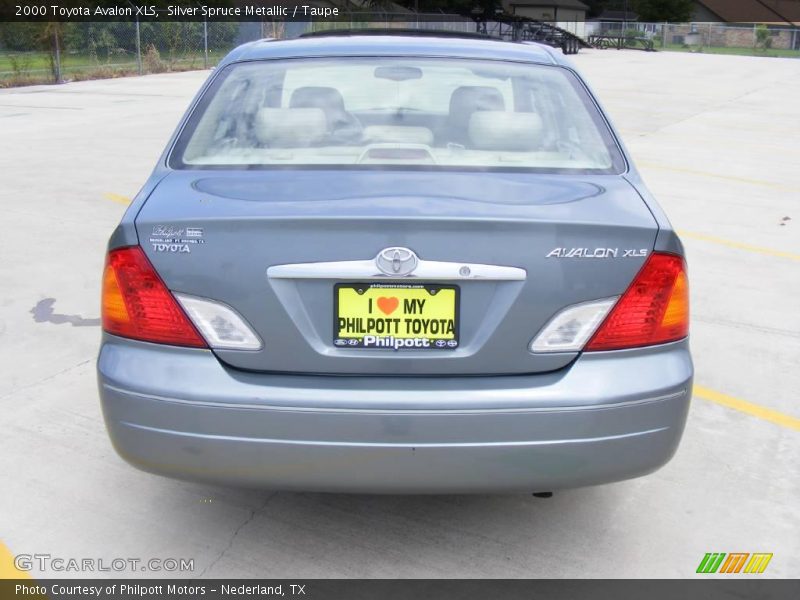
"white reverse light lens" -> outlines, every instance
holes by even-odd
[[[178,300],[194,324],[200,331],[210,346],[216,349],[257,350],[262,348],[261,341],[244,320],[231,308],[218,302],[187,295],[175,293],[174,295]]]
[[[567,307],[550,320],[530,344],[530,350],[535,353],[560,352],[580,351],[585,345],[617,301],[618,297],[588,302]]]

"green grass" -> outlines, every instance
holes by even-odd
[[[13,71],[15,62],[22,70],[35,71],[45,69],[50,70],[50,61],[49,54],[45,52],[30,52],[22,53],[14,52],[0,54],[0,72]],[[136,64],[135,56],[125,55],[112,56],[108,59],[96,59],[88,55],[72,54],[61,54],[61,67],[74,68],[102,67],[110,64]]]
[[[13,71],[15,67],[15,63],[23,69],[28,70],[49,69],[49,60],[46,53],[41,53],[31,52],[29,53],[7,53],[0,54],[0,73],[5,74],[6,71]]]
[[[699,52],[709,54],[756,56],[800,58],[800,50],[777,49],[771,48],[766,50],[747,47],[716,47],[690,48],[677,44],[668,44],[662,48],[657,43],[656,48],[663,51],[690,52]]]

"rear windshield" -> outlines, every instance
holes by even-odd
[[[378,167],[531,170],[549,172],[620,173],[624,163],[609,131],[578,79],[567,69],[534,64],[462,59],[408,58],[374,58],[321,58],[260,61],[230,65],[216,77],[184,129],[173,152],[171,164],[176,168],[205,168],[338,167],[345,168]]]

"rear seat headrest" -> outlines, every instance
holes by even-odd
[[[476,149],[487,150],[512,151],[529,151],[538,148],[541,142],[541,136],[543,125],[541,118],[537,113],[524,112],[480,111],[472,114],[469,123],[468,130],[471,146]]]
[[[331,87],[315,86],[308,86],[295,89],[290,98],[289,107],[294,108],[317,108],[323,110],[326,118],[327,125],[330,130],[334,129],[342,122],[348,121],[348,114],[345,109],[343,97],[337,89]]]
[[[272,146],[283,147],[303,147],[317,143],[323,139],[327,131],[327,124],[324,111],[319,108],[262,108],[257,113],[255,119],[255,135],[260,143]]]
[[[337,89],[331,87],[315,86],[306,86],[295,89],[290,98],[289,106],[293,108],[314,108],[331,109],[345,111],[343,96]]]
[[[505,111],[505,104],[503,96],[499,89],[489,86],[462,86],[455,89],[451,94],[447,127],[448,131],[448,141],[464,145],[469,145],[468,125],[473,114],[480,111]]]
[[[484,110],[502,110],[506,107],[502,94],[498,88],[487,86],[462,86],[457,88],[452,92],[450,100],[450,113],[451,117],[457,117],[465,113],[469,114],[475,111]]]

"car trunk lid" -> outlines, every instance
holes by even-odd
[[[216,350],[218,358],[234,368],[293,373],[416,375],[474,375],[546,372],[568,366],[577,353],[533,354],[528,345],[539,330],[564,306],[623,294],[652,249],[657,231],[656,222],[635,190],[621,176],[551,175],[524,173],[367,170],[262,170],[242,171],[202,170],[174,171],[162,181],[136,219],[140,243],[170,290],[223,302],[240,313],[264,341],[259,351]],[[339,318],[356,318],[356,313],[336,312],[341,298],[336,289],[355,284],[349,294],[368,293],[376,312],[404,302],[433,297],[431,289],[457,295],[457,343],[433,348],[352,347],[338,328]],[[410,250],[419,262],[413,274],[392,275],[395,254],[386,254],[387,276],[375,260],[387,249]],[[439,318],[451,309],[442,295]],[[423,286],[420,292],[404,292],[410,284]],[[369,291],[374,283],[391,286]]]

